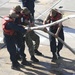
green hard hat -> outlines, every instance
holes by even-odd
[[[57,9],[52,9],[52,14],[54,17],[57,13]]]
[[[20,12],[22,10],[20,5],[18,5],[14,7],[14,10],[18,12]]]
[[[22,13],[27,14],[31,13],[30,12],[28,8],[26,7],[24,7],[22,11]]]

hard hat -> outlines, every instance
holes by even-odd
[[[9,17],[13,18],[17,18],[19,16],[14,12],[10,13],[9,12]]]
[[[52,12],[57,12],[57,11],[56,7],[55,9],[52,9]]]
[[[57,9],[52,9],[52,14],[54,17],[57,13],[58,12]]]
[[[26,7],[24,7],[22,11],[22,13],[27,14],[31,13],[30,12],[28,8]]]
[[[19,12],[22,10],[20,5],[18,5],[14,7],[14,11]]]

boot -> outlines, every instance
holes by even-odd
[[[12,62],[12,64],[11,68],[15,70],[20,70],[20,66],[19,62]]]
[[[52,61],[53,62],[55,62],[57,60],[57,56],[55,52],[53,53],[51,54],[53,54]]]
[[[31,55],[31,60],[34,62],[38,62],[40,61],[36,58],[35,58],[34,54],[32,57]]]
[[[16,56],[17,60],[21,61],[21,58],[19,53],[16,53]]]
[[[34,50],[36,55],[41,55],[43,54],[36,49]]]
[[[20,60],[21,61],[20,51],[18,49],[20,48],[17,48],[16,52],[16,56],[17,60]]]
[[[61,58],[59,51],[57,51],[58,58]]]
[[[21,64],[24,65],[28,66],[33,65],[29,62],[24,58],[23,57]]]
[[[58,45],[56,48],[56,51],[58,58],[61,58],[60,53],[59,54],[60,50],[58,49]]]

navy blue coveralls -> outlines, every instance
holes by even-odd
[[[16,41],[17,43],[16,35],[18,34],[15,33],[15,34],[11,36],[12,35],[8,35],[4,33],[5,42],[7,46],[7,49],[10,55],[10,59],[12,62],[13,63],[17,63],[16,52]],[[16,23],[10,22],[8,24],[7,22],[6,28],[7,30],[11,30],[12,29],[16,31],[14,32],[18,31],[18,32],[22,33],[23,36],[26,32],[26,30],[21,26],[14,24]],[[23,51],[21,51],[20,54],[23,58],[25,55]]]
[[[57,52],[55,51],[58,50],[58,52],[62,49],[63,45],[58,39],[58,43],[56,42],[56,38],[51,35],[49,35],[50,44],[51,52],[53,53]],[[51,32],[55,34],[58,28],[58,24],[54,26],[52,26],[49,28],[50,32]],[[64,42],[64,36],[63,29],[63,25],[62,25],[61,29],[58,35]],[[59,13],[54,17],[53,18],[51,21],[53,22],[60,19],[62,15]]]
[[[34,17],[34,12],[35,10],[34,9],[35,5],[34,4],[35,0],[22,0],[22,3],[23,7],[27,7],[30,11],[31,12],[33,17]]]
[[[23,37],[22,32],[21,34],[18,30],[16,33],[17,33],[16,40],[17,38],[17,43],[16,43],[18,48],[20,48],[19,52],[17,49],[17,54],[20,53],[24,54],[24,55],[22,58],[23,60],[24,58],[25,60],[26,54],[25,55],[24,52],[25,48],[25,44],[24,40],[25,42],[25,37]],[[19,11],[18,13],[16,14],[20,16],[19,17],[15,19],[15,23],[18,25],[21,25],[22,27],[23,23],[21,22],[21,18],[23,18],[23,17]]]

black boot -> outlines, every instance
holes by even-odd
[[[20,50],[19,52],[17,48],[16,52],[16,56],[17,60],[20,60],[21,62]]]
[[[28,66],[33,65],[29,62],[24,58],[23,57],[21,64],[24,65]]]
[[[36,55],[41,55],[43,54],[36,49],[34,50]]]
[[[15,61],[17,62],[12,62],[12,64],[11,68],[15,70],[20,70],[20,66],[22,66],[18,63],[20,62]]]
[[[55,52],[53,53],[51,54],[53,54],[52,61],[53,62],[55,62],[57,60],[57,56]]]
[[[61,58],[59,51],[57,51],[58,58]]]
[[[21,61],[21,58],[19,53],[16,53],[16,56],[17,60]]]
[[[35,58],[34,54],[32,57],[31,55],[31,60],[34,62],[38,62],[40,61],[36,58]]]

